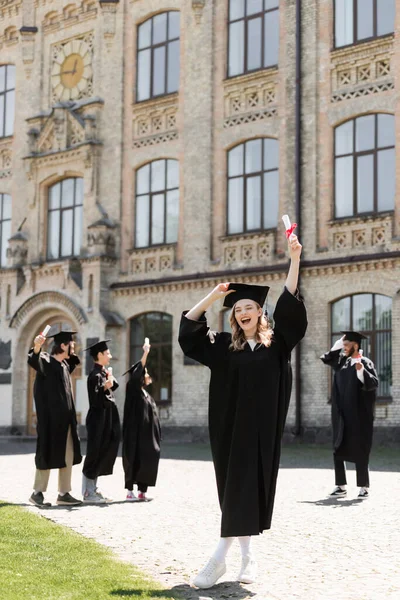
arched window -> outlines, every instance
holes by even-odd
[[[236,76],[241,74],[274,66],[278,64],[279,41],[279,0],[229,0],[229,24],[228,77]]]
[[[348,121],[335,128],[335,218],[394,210],[395,184],[395,129],[394,116],[387,114],[369,114]]]
[[[143,345],[146,336],[150,341],[151,349],[146,365],[153,382],[148,391],[153,397],[157,403],[170,402],[172,399],[172,316],[165,313],[157,312],[148,312],[130,320],[130,363],[133,364],[141,359],[143,352]]]
[[[13,135],[14,128],[15,106],[15,66],[11,65],[0,65],[0,138]]]
[[[395,12],[395,0],[334,0],[335,12],[335,47],[340,47],[375,38],[389,34],[394,32]]]
[[[341,336],[341,331],[360,331],[369,339],[364,341],[363,348],[364,354],[374,362],[378,373],[379,379],[378,398],[391,398],[392,372],[392,298],[376,294],[358,294],[340,299],[332,304],[331,309],[332,344]]]
[[[137,102],[179,91],[180,53],[180,14],[176,11],[169,11],[155,16],[142,23],[138,28],[137,59]]]
[[[179,161],[162,159],[149,163],[138,169],[136,176],[136,214],[135,237],[135,247],[146,247],[155,245],[175,243],[178,238],[179,212]]]
[[[47,255],[48,259],[55,259],[76,256],[80,255],[82,243],[83,194],[83,178],[67,178],[50,187],[48,197],[48,208]]]
[[[0,193],[0,267],[5,267],[7,262],[7,254],[8,241],[11,236],[11,212],[12,214],[11,196],[7,194]]]
[[[279,176],[278,169],[279,153],[278,140],[266,138],[247,141],[231,149],[228,153],[228,189],[227,234],[233,234],[268,229],[277,227],[278,219],[279,187]]]

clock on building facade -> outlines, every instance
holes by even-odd
[[[52,50],[51,79],[51,98],[52,102],[76,100],[92,95],[93,89],[93,34],[86,35],[60,44],[53,45]]]

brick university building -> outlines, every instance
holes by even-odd
[[[46,324],[78,330],[78,351],[96,338],[111,338],[114,372],[117,376],[139,357],[145,335],[152,341],[150,368],[154,381],[153,389],[165,430],[202,433],[207,423],[207,368],[185,361],[177,341],[181,310],[189,308],[221,280],[269,284],[271,310],[284,284],[288,263],[280,215],[288,212],[298,223],[304,250],[300,285],[308,307],[310,322],[307,336],[293,357],[295,380],[287,431],[324,440],[330,420],[330,374],[318,359],[341,329],[363,330],[369,337],[368,353],[377,365],[381,380],[375,423],[381,437],[395,438],[400,424],[400,259],[400,151],[400,1],[363,0],[361,12],[357,0],[197,0],[0,0],[0,431],[34,433],[35,418],[31,378],[25,358],[34,337]],[[77,410],[82,424],[87,411],[86,377],[88,365],[84,360],[74,379]],[[213,329],[227,327],[227,315],[215,305],[208,316]],[[123,403],[123,384],[117,402]]]

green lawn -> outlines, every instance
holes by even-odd
[[[99,600],[131,597],[141,599],[156,598],[160,599],[172,598],[172,594],[162,589],[159,585],[142,574],[132,566],[116,560],[110,551],[93,541],[82,537],[64,527],[55,524],[45,518],[33,514],[17,506],[0,503],[0,598],[6,600]]]

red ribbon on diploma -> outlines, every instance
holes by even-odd
[[[286,230],[286,238],[289,239],[291,235],[292,235],[294,231],[297,227],[297,224],[295,223],[294,222],[288,230]]]

